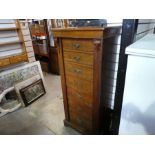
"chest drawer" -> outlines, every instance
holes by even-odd
[[[88,65],[91,67],[93,66],[93,54],[87,54],[79,52],[74,52],[66,51],[65,49],[64,53],[64,57],[65,61],[69,61],[81,64]]]
[[[67,86],[72,88],[78,91],[86,93],[86,92],[92,94],[93,89],[93,85],[92,82],[84,80],[82,80],[76,77],[70,76],[66,76],[66,80]]]
[[[83,105],[88,108],[92,108],[93,96],[92,94],[85,92],[87,93],[84,93],[76,91],[73,89],[69,87],[67,87],[68,100],[71,104],[75,99],[76,103],[77,103],[81,105]]]
[[[69,110],[75,113],[79,116],[81,116],[85,119],[91,121],[92,121],[92,109],[84,104],[82,104],[77,100],[74,98],[72,98],[71,95],[68,99]]]
[[[70,122],[77,127],[77,128],[82,130],[88,133],[92,131],[92,121],[88,120],[84,118],[80,115],[79,115],[72,111],[70,111]]]
[[[64,39],[62,40],[63,48],[66,49],[71,50],[75,50],[89,52],[93,52],[94,48],[93,40],[89,39]]]
[[[10,63],[9,59],[5,58],[7,59],[0,59],[0,67],[2,67],[10,64]]]
[[[93,70],[90,68],[77,64],[69,62],[65,62],[65,69],[66,75],[71,75],[82,78],[86,80],[88,80],[92,81],[93,79]]]
[[[25,54],[21,54],[23,55],[14,56],[11,58],[10,59],[11,64],[12,63],[16,63],[24,61],[27,61],[27,55]]]

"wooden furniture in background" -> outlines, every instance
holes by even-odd
[[[67,28],[69,24],[69,20],[67,19],[53,19],[51,20],[52,28]]]
[[[103,65],[104,65],[103,57],[104,51],[112,47],[104,48],[104,40],[117,36],[120,32],[120,28],[115,28],[82,28],[52,29],[52,31],[58,47],[58,53],[61,78],[63,94],[65,113],[65,117],[64,124],[72,127],[85,134],[99,134],[101,130],[102,125],[105,125],[103,120],[104,120],[103,116],[104,104],[104,100],[102,92],[104,85],[103,75],[104,75]]]
[[[19,20],[0,20],[0,55],[0,68],[2,68],[11,65],[23,62],[27,62],[28,60],[28,58],[25,44],[22,32],[20,25]],[[15,49],[15,46],[18,46],[18,49]],[[17,32],[17,36],[16,34]]]
[[[50,55],[51,69],[51,73],[59,75],[60,73],[59,69],[58,56],[58,51],[56,46],[54,47],[50,47]]]
[[[48,72],[50,72],[50,66],[51,68],[49,55],[50,51],[50,48],[49,37],[47,21],[46,19],[41,19],[43,20],[36,20],[29,24],[31,34],[33,41],[33,46],[36,59],[36,60],[40,61],[41,66],[43,71]]]
[[[51,67],[51,73],[59,75],[60,73],[59,69],[58,56],[58,51],[56,43],[55,42],[53,47],[52,45],[50,48],[50,53]],[[51,19],[51,25],[52,29],[55,28],[67,28],[68,26],[68,19]]]

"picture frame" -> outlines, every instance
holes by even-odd
[[[29,85],[24,88],[21,89],[20,92],[22,98],[26,107],[27,106],[29,105],[38,99],[46,93],[46,92],[42,79],[38,80],[35,82]]]

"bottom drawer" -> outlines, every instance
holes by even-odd
[[[4,58],[6,59],[0,59],[0,67],[2,67],[10,64],[10,62],[8,58]]]
[[[83,104],[81,104],[76,100],[74,100],[70,98],[68,99],[69,111],[71,111],[77,114],[78,115],[79,115],[84,119],[91,121],[92,121],[92,109],[88,107]]]
[[[89,120],[84,119],[84,118],[79,115],[78,115],[75,113],[71,111],[70,112],[70,121],[73,125],[74,126],[78,129],[87,133],[91,133],[92,129],[92,122]]]

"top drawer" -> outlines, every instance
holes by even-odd
[[[94,48],[94,45],[93,40],[89,39],[64,39],[62,40],[63,48],[66,49],[71,50],[75,50],[89,52],[93,52]]]

